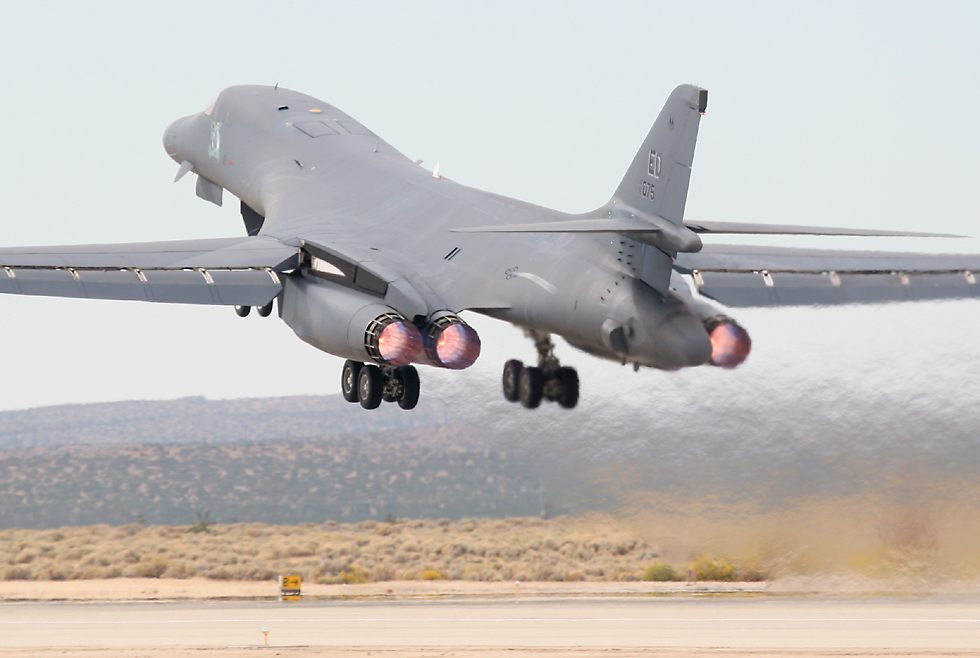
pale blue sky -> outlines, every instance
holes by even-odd
[[[970,2],[894,3],[418,2],[395,3],[259,2],[74,3],[32,2],[7,9],[0,30],[0,78],[5,89],[0,121],[5,128],[0,173],[1,245],[152,240],[241,235],[235,200],[220,210],[195,198],[190,177],[173,185],[174,167],[159,142],[170,120],[200,110],[226,85],[278,82],[324,99],[351,113],[411,157],[440,162],[442,174],[461,182],[568,211],[585,211],[606,202],[670,90],[682,81],[710,88],[709,114],[702,125],[687,215],[700,218],[952,231],[979,235],[980,123],[973,118],[980,102],[980,5]],[[238,320],[229,309],[3,297],[0,359],[4,372],[0,409],[110,399],[337,392],[339,362],[304,345],[275,318]],[[651,390],[678,385],[741,387],[785,363],[800,333],[811,348],[810,376],[818,376],[839,350],[825,336],[869,341],[856,355],[903,353],[914,362],[935,364],[938,343],[963,343],[949,378],[966,377],[980,350],[969,345],[980,315],[976,302],[903,307],[738,313],[756,338],[754,358],[739,373],[638,374]],[[474,373],[428,376],[425,394],[441,396],[439,385],[465,384],[496,400],[496,371],[506,358],[531,354],[516,332],[491,321],[476,320],[484,338],[484,355]],[[612,394],[617,368],[565,348],[561,355],[592,375],[590,390]],[[885,243],[896,248],[978,251],[980,240],[935,243],[910,241]],[[818,244],[855,246],[882,243],[836,240]],[[884,335],[875,328],[881,316],[894,323]],[[842,362],[841,377],[857,376]]]

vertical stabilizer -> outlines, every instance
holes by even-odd
[[[707,106],[707,90],[691,85],[680,85],[672,92],[626,173],[611,202],[612,208],[623,205],[639,212],[657,215],[679,225],[683,219],[700,119]]]

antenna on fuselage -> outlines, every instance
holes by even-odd
[[[274,90],[278,90],[278,82],[276,82],[274,86]]]

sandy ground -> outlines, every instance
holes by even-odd
[[[463,581],[393,581],[358,585],[329,585],[303,584],[303,594],[311,598],[448,598],[516,596],[586,596],[658,594],[757,593],[768,591],[770,585],[766,583],[732,583],[572,582],[495,583]],[[252,599],[278,596],[276,582],[224,581],[201,579],[155,579],[121,578],[108,580],[36,581],[0,581],[0,601],[119,601],[209,599]]]
[[[467,658],[555,658],[567,656],[574,658],[725,658],[729,657],[776,658],[874,657],[931,658],[947,658],[980,655],[974,652],[954,650],[927,650],[897,651],[890,649],[839,650],[797,649],[786,648],[757,650],[736,649],[648,648],[625,649],[620,647],[604,648],[560,647],[454,647],[450,650],[443,647],[332,647],[326,650],[321,647],[266,648],[261,647],[231,649],[190,649],[185,648],[115,649],[61,648],[55,649],[0,649],[0,657],[23,658],[185,658],[189,656],[203,658],[255,658],[278,656],[285,658],[329,657],[344,658],[429,658],[444,657]]]
[[[307,583],[303,585],[304,596],[313,599],[353,598],[362,599],[416,599],[510,597],[640,596],[649,595],[675,596],[716,594],[733,595],[783,594],[788,595],[931,595],[980,596],[980,582],[901,582],[825,576],[821,577],[795,577],[766,582],[543,582],[396,581],[358,585],[320,585]],[[33,581],[0,581],[0,601],[148,601],[171,600],[223,600],[275,598],[278,592],[276,583],[257,581],[226,581],[203,579],[120,578],[107,580]]]

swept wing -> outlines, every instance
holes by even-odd
[[[295,268],[299,250],[270,237],[240,237],[236,238],[136,243],[6,248],[0,250],[0,293],[176,303],[261,306],[275,298],[282,289],[278,273]]]
[[[705,245],[701,252],[678,254],[674,270],[692,276],[695,286],[701,294],[731,307],[818,305],[966,298],[980,297],[977,275],[980,271],[980,255],[946,255],[865,251],[851,251],[732,245]]]
[[[776,235],[851,236],[880,237],[938,237],[957,238],[966,236],[942,233],[887,230],[859,228],[771,224],[742,222],[697,220],[685,219],[683,225],[697,233],[708,234]]]

